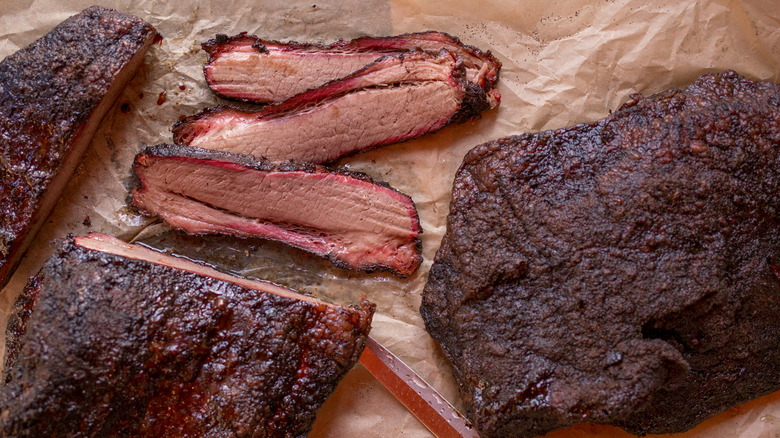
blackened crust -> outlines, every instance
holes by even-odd
[[[184,157],[200,159],[222,161],[236,164],[261,171],[301,171],[311,173],[337,173],[366,182],[390,189],[403,196],[408,197],[385,181],[377,180],[365,173],[341,167],[333,167],[305,162],[291,161],[276,163],[264,158],[258,158],[248,155],[189,146],[164,144],[148,147],[136,156],[136,166],[139,157],[143,155],[165,157]]]
[[[776,315],[780,314],[780,231],[780,166],[780,85],[753,81],[730,71],[704,75],[684,90],[671,90],[647,98],[637,95],[612,115],[598,121],[557,130],[504,138],[479,146],[467,154],[455,178],[447,229],[424,290],[421,311],[426,327],[449,357],[469,416],[484,437],[536,436],[583,421],[616,425],[636,434],[681,432],[730,407],[780,389],[780,328]]]
[[[0,393],[0,428],[6,436],[152,436],[200,436],[204,437],[257,436],[301,437],[309,431],[317,411],[345,373],[357,362],[365,343],[374,307],[365,302],[358,308],[347,308],[293,299],[169,267],[82,248],[67,240],[46,264],[40,282],[40,293],[10,377]]]
[[[217,34],[216,37],[201,44],[201,48],[209,54],[209,58],[206,65],[212,61],[215,56],[225,51],[229,51],[232,46],[237,45],[249,45],[257,49],[261,53],[266,52],[266,50],[262,40],[261,40],[256,36],[247,34],[247,32],[242,32],[236,35],[228,36],[225,34]]]
[[[140,19],[109,9],[93,6],[55,27],[50,33],[0,62],[0,170],[0,287],[4,284],[10,274],[8,260],[24,250],[21,245],[38,216],[49,213],[40,211],[43,197],[70,154],[72,145],[92,113],[105,95],[117,75],[133,56],[149,43],[157,34],[154,28]]]

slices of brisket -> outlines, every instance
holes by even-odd
[[[6,356],[5,384],[0,392],[0,428],[3,436],[92,436],[303,437],[311,428],[317,411],[345,373],[356,363],[365,345],[374,307],[365,301],[358,307],[343,307],[322,302],[267,283],[236,278],[190,262],[101,235],[92,235],[62,242],[57,251],[23,293],[7,334],[11,346]]]
[[[54,205],[102,118],[142,62],[145,53],[157,35],[154,28],[140,19],[109,9],[93,6],[66,20],[40,39],[0,62],[0,189],[0,287],[5,285],[27,247]]]
[[[133,203],[142,210],[159,216],[172,226],[193,233],[219,233],[276,240],[327,258],[340,267],[365,270],[383,269],[404,277],[413,273],[421,263],[419,234],[421,230],[415,206],[409,197],[385,185],[374,183],[368,176],[354,172],[338,172],[311,165],[301,166],[292,164],[274,165],[251,157],[190,147],[161,145],[147,149],[136,157],[134,168],[142,187],[133,191]]]
[[[329,45],[310,44],[306,43],[269,41],[243,33],[231,37],[220,35],[202,45],[210,56],[204,70],[207,83],[214,92],[224,97],[262,103],[279,102],[312,88],[316,88],[336,79],[347,76],[382,56],[417,50],[437,53],[444,49],[456,54],[463,62],[468,80],[480,86],[492,97],[491,101],[496,105],[500,97],[495,89],[501,64],[492,54],[464,44],[457,38],[441,32],[429,31],[388,37],[363,37],[348,41],[341,40]]]
[[[173,128],[174,143],[264,157],[274,161],[296,160],[317,163],[331,162],[343,156],[406,140],[435,131],[450,123],[462,122],[476,117],[491,106],[483,88],[465,79],[464,67],[453,53],[443,51],[436,56],[418,51],[396,56],[386,56],[346,77],[300,94],[283,102],[258,111],[246,111],[231,107],[210,108],[177,122]]]
[[[421,310],[427,329],[442,346],[452,365],[468,415],[484,437],[535,436],[580,422],[611,423],[635,434],[680,432],[729,407],[780,389],[780,282],[777,268],[780,258],[780,85],[752,81],[730,71],[702,76],[684,90],[672,90],[646,98],[636,95],[612,115],[595,122],[551,131],[505,138],[479,146],[467,155],[455,178],[447,230],[424,290]]]

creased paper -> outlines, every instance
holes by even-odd
[[[478,2],[457,0],[243,1],[217,1],[165,2],[144,0],[136,1],[110,1],[102,4],[139,16],[156,26],[166,39],[148,52],[146,63],[106,117],[77,170],[9,285],[0,293],[0,325],[4,326],[11,303],[52,251],[51,241],[71,233],[101,232],[171,250],[239,274],[271,280],[338,303],[351,304],[365,296],[378,305],[372,335],[411,366],[459,408],[457,390],[445,359],[425,330],[418,310],[422,288],[445,228],[452,180],[464,154],[477,144],[507,135],[556,128],[604,117],[634,93],[652,94],[672,87],[684,87],[702,73],[730,69],[754,79],[780,81],[780,12],[775,1],[607,1],[491,0]],[[245,30],[267,39],[327,42],[367,35],[387,35],[431,29],[447,32],[472,45],[492,51],[503,63],[499,85],[503,103],[478,121],[446,128],[436,134],[344,159],[339,164],[385,181],[414,198],[422,221],[424,265],[411,277],[403,280],[384,273],[364,274],[343,271],[320,259],[276,243],[219,236],[185,237],[127,207],[128,190],[135,184],[130,168],[134,155],[148,145],[171,142],[170,126],[180,117],[219,102],[206,87],[201,68],[207,57],[199,45],[219,33],[234,34]],[[428,431],[359,365],[345,379],[320,412],[311,437],[428,437]],[[78,0],[0,0],[0,58],[15,52],[91,3]],[[780,436],[780,392],[737,407],[677,437],[773,438]],[[550,437],[628,437],[627,433],[612,427],[582,425],[552,433]]]

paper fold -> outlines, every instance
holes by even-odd
[[[602,118],[625,102],[631,93],[651,94],[673,87],[683,87],[704,72],[732,69],[753,79],[780,81],[780,11],[774,1],[599,1],[495,0],[479,2],[455,0],[430,2],[421,0],[279,1],[250,2],[234,1],[158,2],[105,1],[104,5],[142,17],[158,28],[166,39],[149,51],[146,63],[103,122],[79,168],[12,281],[0,294],[0,324],[4,327],[10,305],[29,278],[52,252],[51,240],[95,230],[128,240],[136,238],[162,248],[172,248],[190,257],[206,259],[217,266],[244,275],[269,279],[332,301],[349,304],[366,297],[378,305],[372,335],[411,366],[460,409],[457,390],[445,358],[424,329],[419,312],[420,294],[445,228],[452,180],[465,152],[481,143],[503,136],[560,127]],[[212,236],[202,238],[181,236],[147,218],[127,206],[128,191],[135,184],[130,168],[134,155],[148,145],[171,142],[170,126],[181,116],[192,114],[219,101],[207,88],[201,70],[206,57],[199,45],[219,33],[234,34],[244,30],[268,39],[327,42],[367,35],[387,35],[432,29],[447,32],[470,44],[492,52],[504,63],[499,84],[502,106],[484,114],[481,120],[445,128],[436,134],[344,159],[339,164],[385,181],[414,198],[423,224],[423,266],[407,280],[387,274],[363,274],[341,270],[313,256],[273,243]],[[424,437],[430,434],[359,365],[347,376],[318,416],[312,437]],[[91,1],[0,0],[0,58],[42,36],[62,20],[89,5]],[[780,392],[732,409],[677,437],[771,438],[780,431]],[[611,427],[580,425],[548,437],[625,437],[630,435]]]

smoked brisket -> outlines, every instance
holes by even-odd
[[[298,294],[267,283],[236,278],[190,262],[101,235],[92,235],[62,242],[58,250],[24,292],[7,332],[9,345],[4,373],[6,382],[0,393],[0,429],[2,436],[29,437],[304,437],[311,428],[317,411],[361,354],[370,326],[374,306],[364,301],[360,307],[341,307]]]
[[[161,145],[146,150],[136,157],[134,168],[142,186],[133,191],[133,204],[146,212],[158,215],[172,226],[193,233],[218,233],[276,240],[327,258],[340,267],[358,270],[387,270],[404,277],[413,273],[422,261],[419,235],[422,231],[413,201],[407,196],[383,184],[374,183],[367,175],[354,172],[339,172],[312,165],[274,164],[247,156],[184,146]]]
[[[244,33],[230,37],[222,34],[202,45],[210,57],[203,70],[209,87],[216,93],[224,97],[262,103],[279,102],[312,88],[316,88],[330,81],[347,76],[383,56],[417,50],[438,53],[442,50],[448,50],[460,58],[465,67],[467,79],[483,88],[495,106],[501,98],[495,88],[501,64],[492,54],[464,44],[457,38],[441,32],[429,31],[388,37],[363,37],[348,41],[340,41],[327,45],[290,42],[267,41]]]
[[[0,287],[4,286],[39,228],[53,207],[102,118],[142,62],[145,53],[157,35],[154,28],[140,19],[101,7],[93,6],[66,20],[40,39],[0,62],[0,188]]]
[[[464,67],[456,55],[445,51],[435,55],[417,51],[395,56],[386,56],[350,75],[258,111],[247,111],[227,106],[206,109],[175,124],[173,128],[174,143],[245,154],[278,162],[290,160],[318,163],[331,162],[343,156],[410,139],[438,130],[450,123],[460,123],[477,117],[492,106],[483,88],[467,80]]]
[[[580,422],[613,424],[635,434],[681,432],[730,407],[780,389],[780,122],[780,85],[751,81],[733,72],[703,75],[684,90],[670,90],[647,98],[637,95],[605,119],[557,130],[509,137],[478,146],[467,154],[455,178],[447,229],[423,293],[421,311],[427,328],[450,359],[468,415],[484,437],[531,437]]]

